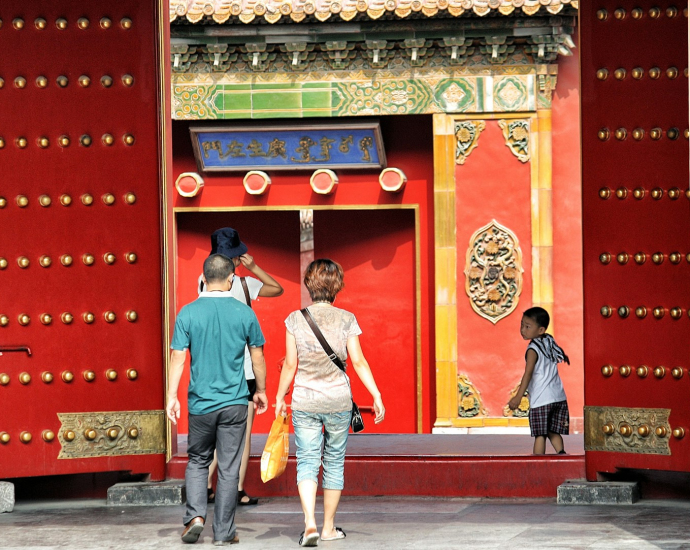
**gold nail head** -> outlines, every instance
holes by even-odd
[[[113,78],[107,75],[104,75],[101,79],[101,83],[103,87],[108,88],[112,86],[113,82]]]
[[[91,254],[86,254],[82,255],[82,260],[84,264],[88,266],[92,265],[95,261],[95,257]]]
[[[621,20],[625,19],[626,15],[626,10],[622,8],[619,8],[614,11],[614,17],[619,20]]]
[[[616,129],[615,134],[614,134],[616,138],[617,139],[621,141],[626,139],[627,137],[627,130],[624,128],[620,128]]]
[[[678,77],[679,72],[677,68],[675,67],[670,67],[666,70],[666,74],[669,79],[674,79]]]
[[[62,18],[58,18],[56,21],[56,27],[61,30],[65,30],[67,28],[68,24],[66,19]]]
[[[63,88],[64,88],[68,86],[69,81],[67,77],[61,75],[56,79],[57,85]]]
[[[50,143],[48,138],[46,137],[41,137],[37,139],[37,144],[39,147],[44,149],[48,147]]]
[[[126,145],[130,146],[134,144],[135,143],[135,139],[133,135],[129,134],[125,134],[123,137],[123,140]]]
[[[664,260],[664,254],[659,252],[652,254],[652,260],[654,264],[660,265]]]
[[[619,433],[623,436],[627,437],[631,435],[632,433],[632,429],[630,425],[626,424],[621,424],[619,427]]]
[[[643,306],[639,306],[641,307],[636,308],[635,313],[638,318],[642,319],[646,317],[647,313],[647,308]]]
[[[650,138],[653,140],[658,140],[662,138],[663,132],[661,128],[655,127],[650,130]]]
[[[602,253],[599,257],[600,262],[605,265],[609,264],[611,260],[611,255],[608,253]]]
[[[653,311],[653,315],[656,319],[660,319],[664,317],[665,313],[665,309],[662,307],[655,307]]]
[[[684,371],[682,367],[674,367],[671,372],[672,377],[676,379],[681,379],[683,376]]]
[[[651,197],[655,200],[660,200],[663,196],[663,189],[659,188],[654,188],[651,192]]]
[[[70,255],[64,254],[65,255],[61,255],[60,260],[62,265],[65,266],[69,266],[73,263],[73,259]]]
[[[110,381],[114,381],[117,379],[118,375],[117,371],[113,369],[108,369],[106,372],[106,379]]]
[[[18,195],[16,198],[16,202],[19,207],[22,208],[26,207],[29,203],[29,201],[27,197],[23,195]]]
[[[627,198],[628,192],[628,191],[625,187],[621,187],[616,190],[616,194],[617,198],[622,200],[626,198]]]
[[[3,197],[0,197],[0,209],[5,208],[7,204],[7,200]]]
[[[617,260],[619,264],[623,265],[627,264],[629,260],[629,256],[627,253],[623,252],[624,253],[619,253],[617,256]]]
[[[631,10],[631,15],[633,19],[638,20],[642,18],[644,14],[643,10],[639,8],[635,8]]]
[[[74,440],[76,436],[75,432],[71,430],[65,430],[67,431],[63,432],[63,437],[65,441],[70,442]]]
[[[138,316],[138,315],[135,310],[130,310],[126,312],[126,317],[129,322],[134,322],[137,320]]]
[[[6,444],[10,441],[11,437],[7,432],[0,432],[0,442],[3,442],[1,443]]]
[[[602,306],[600,310],[601,315],[606,318],[610,317],[612,313],[612,308],[609,306]]]
[[[666,133],[668,138],[671,140],[675,140],[679,138],[680,133],[679,129],[674,127],[675,128],[670,128]]]
[[[606,68],[602,68],[596,71],[596,78],[599,80],[603,81],[607,79],[609,75],[609,71]]]
[[[135,203],[137,199],[135,194],[130,192],[131,193],[127,193],[124,197],[124,202],[127,204],[131,205]]]
[[[89,429],[84,430],[84,435],[85,439],[90,441],[94,440],[97,436],[97,432],[93,429],[89,428]]]
[[[5,373],[1,373],[3,374],[0,374],[0,385],[4,386],[9,384],[10,380],[10,376]]]
[[[668,429],[664,426],[659,426],[655,429],[655,433],[657,437],[661,437],[662,438],[667,436],[668,434]]]
[[[126,375],[129,380],[136,380],[138,377],[138,373],[136,369],[131,368],[127,370]]]
[[[670,18],[675,18],[678,14],[678,10],[675,6],[671,6],[667,8],[665,12],[667,17]]]
[[[48,84],[48,79],[44,76],[40,76],[36,78],[35,83],[38,88],[46,88]]]
[[[641,128],[637,128],[633,130],[632,135],[635,140],[639,141],[643,139],[645,134],[644,129]]]
[[[610,196],[611,195],[611,191],[608,187],[604,187],[599,190],[599,197],[604,200],[607,200]]]
[[[50,325],[52,322],[52,317],[51,315],[47,313],[43,313],[42,315],[41,313],[40,319],[41,323],[45,325]]]
[[[110,146],[114,143],[114,139],[112,135],[110,134],[104,134],[102,137],[102,141],[105,145]]]
[[[641,265],[645,263],[646,261],[646,254],[642,252],[639,252],[634,255],[634,259],[637,264]]]
[[[659,8],[655,7],[651,7],[653,8],[650,8],[648,13],[651,18],[655,19],[659,18],[661,13]]]
[[[22,372],[19,376],[19,380],[22,385],[26,385],[30,383],[31,381],[31,376],[30,374],[26,372]]]
[[[41,195],[39,198],[39,204],[44,207],[46,207],[50,206],[52,202],[51,198],[47,195]]]
[[[73,373],[69,371],[63,371],[61,374],[61,378],[65,383],[69,383],[73,381],[74,377]]]
[[[83,17],[78,19],[77,24],[80,29],[85,30],[89,27],[89,20]]]
[[[630,309],[626,306],[620,306],[618,309],[618,315],[622,318],[627,318],[629,315]]]
[[[47,22],[45,19],[41,18],[37,18],[34,22],[35,27],[39,30],[44,30],[47,26]]]
[[[615,432],[615,428],[613,424],[609,423],[603,425],[602,428],[603,433],[607,435],[611,435]]]
[[[92,204],[94,199],[93,200],[93,196],[87,193],[88,194],[85,194],[81,195],[81,202],[86,206],[88,206]]]
[[[597,19],[600,21],[606,21],[608,17],[608,13],[606,9],[601,9],[596,12]]]
[[[661,75],[661,71],[658,67],[654,67],[649,70],[649,74],[650,78],[654,79],[658,79]]]
[[[44,441],[49,442],[53,441],[55,437],[55,435],[53,431],[49,430],[44,430],[42,433],[42,437]]]
[[[670,314],[673,319],[676,320],[680,319],[682,316],[682,309],[678,307],[675,307],[670,310]]]
[[[644,71],[641,67],[636,67],[631,71],[631,75],[634,79],[639,80],[644,77]]]
[[[676,427],[678,428],[673,429],[672,434],[674,438],[678,439],[682,439],[685,435],[685,429],[681,427]]]
[[[30,260],[26,257],[24,256],[20,256],[17,261],[18,265],[20,268],[24,269],[28,268],[30,264]]]
[[[90,312],[86,312],[81,315],[83,319],[86,324],[90,324],[94,322],[95,318],[95,316]]]
[[[126,261],[131,264],[136,263],[137,259],[137,255],[135,253],[131,252],[129,254],[128,252],[125,256]]]
[[[132,25],[132,20],[126,17],[122,19],[120,23],[123,29],[127,30],[131,29]]]
[[[88,382],[91,382],[95,380],[96,376],[94,371],[89,370],[85,371],[84,371],[83,375],[84,379]]]
[[[116,428],[109,428],[106,433],[107,437],[112,440],[114,440],[117,438],[119,434],[119,430]]]
[[[52,264],[52,260],[49,256],[43,255],[39,258],[39,263],[42,267],[46,268],[50,266]]]
[[[597,137],[598,135],[599,140],[604,141],[608,140],[610,136],[610,132],[608,128],[603,128],[598,131]]]
[[[135,439],[138,437],[139,433],[137,428],[136,427],[132,427],[128,429],[128,435],[131,439]]]
[[[660,379],[664,378],[664,377],[666,373],[666,368],[662,366],[658,366],[654,369],[653,373],[656,378]]]
[[[108,253],[104,254],[103,259],[106,264],[112,265],[116,260],[116,256],[112,253]]]
[[[89,77],[85,75],[81,75],[78,80],[79,84],[83,87],[87,87],[90,85],[90,81],[91,82]]]
[[[27,443],[31,442],[32,438],[32,436],[30,432],[26,431],[22,431],[20,434],[20,439],[23,443]]]
[[[80,144],[85,147],[89,147],[90,146],[92,142],[92,138],[88,135],[85,134],[80,137]]]
[[[52,373],[46,371],[41,374],[41,378],[44,383],[50,383],[52,382],[54,378]]]
[[[1,316],[0,314],[0,326],[2,326],[3,327],[8,325],[9,323],[9,317],[6,315],[2,314]]]
[[[610,377],[613,374],[614,370],[612,366],[610,365],[604,365],[606,366],[602,366],[601,371],[602,375],[606,377]]]
[[[107,193],[102,196],[102,200],[104,204],[109,206],[114,204],[116,200],[114,195],[110,193]]]
[[[640,425],[637,430],[638,434],[642,437],[648,437],[650,433],[650,430],[649,426],[645,425]]]
[[[640,200],[644,198],[645,194],[645,189],[643,188],[636,188],[633,192],[633,196],[635,199]]]
[[[104,317],[105,321],[109,323],[113,323],[116,319],[116,315],[113,311],[108,311],[104,313]]]
[[[5,147],[5,142],[4,138],[0,137],[0,149],[1,149]],[[0,88],[2,87],[0,84]],[[2,80],[1,78],[0,81]]]
[[[22,149],[27,147],[28,143],[27,139],[23,137],[21,137],[17,139],[16,142],[17,147],[21,148]]]
[[[60,203],[64,206],[68,206],[71,204],[72,200],[70,196],[66,194],[64,194],[60,196]]]
[[[111,20],[109,18],[105,17],[103,17],[102,19],[101,17],[100,24],[101,28],[106,29],[106,30],[110,28],[112,24]]]
[[[682,255],[678,252],[674,252],[670,254],[669,255],[669,260],[672,264],[676,265],[679,264],[682,260]]]
[[[134,78],[132,75],[126,74],[122,76],[122,81],[125,86],[129,87],[133,86],[134,82]]]
[[[614,77],[619,80],[624,80],[627,75],[627,70],[623,68],[619,68],[614,71]]]
[[[20,18],[15,18],[12,23],[13,27],[17,30],[19,30],[23,29],[24,25],[24,20]]]
[[[67,312],[63,312],[61,315],[61,319],[64,324],[68,324],[72,323],[73,319],[73,315],[71,313]]]
[[[6,259],[4,258],[0,258],[0,269],[6,269],[8,265],[8,263]]]
[[[70,140],[68,136],[64,135],[63,135],[59,137],[58,142],[60,146],[64,148],[69,146],[70,144]]]

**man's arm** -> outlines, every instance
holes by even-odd
[[[526,356],[526,364],[525,369],[520,386],[515,396],[509,401],[508,406],[512,411],[518,408],[533,375],[537,359],[537,353],[532,349],[528,349]]]
[[[268,401],[266,395],[266,366],[263,351],[263,346],[258,347],[249,347],[250,354],[252,362],[252,366],[256,381],[256,390],[253,399],[255,406],[256,413],[259,414],[266,412],[268,405]]]
[[[245,254],[239,257],[242,265],[256,277],[263,285],[260,290],[258,295],[261,297],[276,297],[282,295],[284,291],[282,287],[279,283],[256,264],[252,256],[247,254]]]
[[[186,351],[172,350],[168,372],[168,383],[166,411],[167,416],[173,424],[177,424],[177,420],[180,416],[180,404],[177,396],[181,377],[184,369],[184,364],[186,357]]]

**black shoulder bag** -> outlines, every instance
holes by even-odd
[[[317,339],[332,362],[342,370],[345,375],[349,387],[351,392],[349,380],[345,372],[345,365],[343,362],[332,349],[325,339],[323,335],[308,309],[305,308],[300,310],[302,314],[314,333]],[[360,410],[352,398],[352,393],[351,391],[352,407],[351,421],[350,423],[353,433],[357,433],[364,430],[364,425]]]

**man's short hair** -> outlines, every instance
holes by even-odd
[[[548,312],[544,309],[540,307],[533,307],[523,312],[523,316],[528,317],[536,322],[538,326],[547,329],[549,325],[550,321],[550,317]]]
[[[235,267],[233,261],[229,258],[220,254],[212,254],[204,261],[203,268],[203,273],[207,283],[218,283],[227,280],[235,271]]]

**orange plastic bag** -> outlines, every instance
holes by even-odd
[[[289,421],[290,415],[284,416],[281,415],[274,420],[261,458],[261,478],[264,483],[272,479],[279,477],[286,469],[289,451]]]

